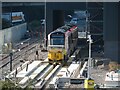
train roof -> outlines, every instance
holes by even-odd
[[[70,27],[71,28],[76,25],[70,24],[65,24],[65,25],[58,28],[52,32],[50,34],[58,32],[64,33],[68,31],[69,29],[70,31]]]

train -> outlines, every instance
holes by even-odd
[[[78,29],[79,29],[76,25],[70,24],[66,24],[60,27],[48,34],[48,60],[51,62],[59,62],[63,63],[67,61],[70,56],[76,49],[78,38]]]

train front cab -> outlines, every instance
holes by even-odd
[[[48,55],[48,59],[49,61],[60,62],[63,60],[64,60],[64,52],[63,54],[62,50],[49,50]]]
[[[65,40],[64,37],[65,37],[63,32],[59,31],[55,32],[54,32],[50,34],[49,33],[48,40],[48,60],[50,61],[57,62],[65,60],[64,59],[64,52],[65,48],[64,50],[64,44]]]

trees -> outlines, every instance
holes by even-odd
[[[31,90],[33,89],[28,86],[25,88],[21,88],[20,86],[16,85],[9,80],[2,81],[1,79],[0,84],[0,90]]]
[[[1,90],[21,90],[20,87],[16,86],[15,85],[15,84],[8,80],[4,80],[6,81],[0,81],[0,84]]]

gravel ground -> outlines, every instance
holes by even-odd
[[[104,84],[105,78],[105,76],[108,71],[108,70],[103,69],[105,68],[92,68],[91,71],[91,75],[92,79],[96,82],[95,83],[99,85]]]

